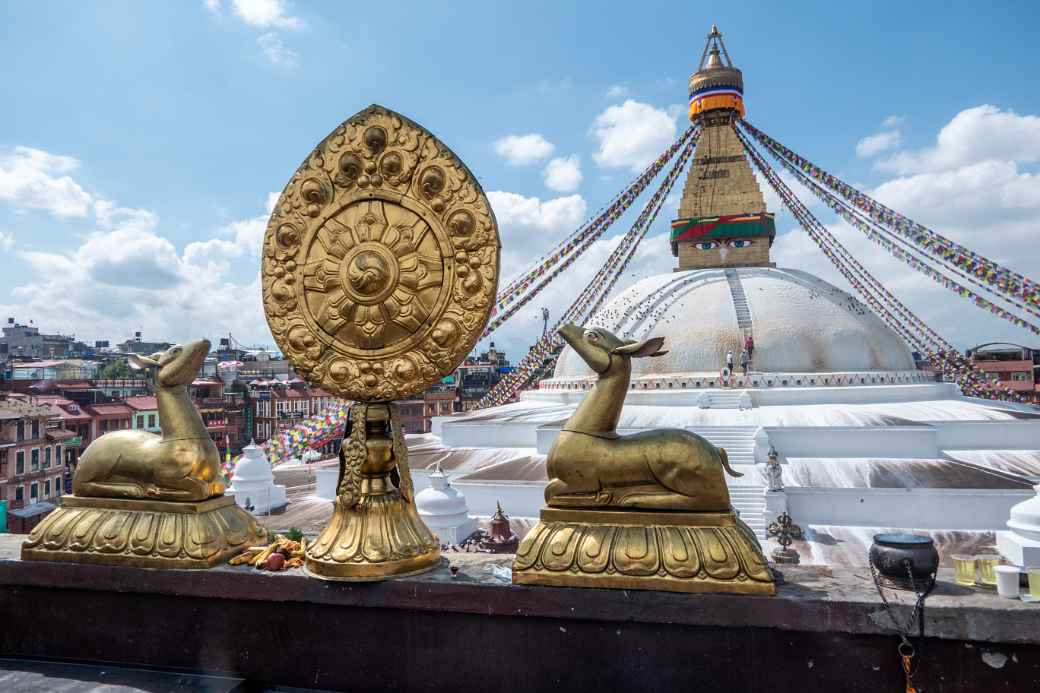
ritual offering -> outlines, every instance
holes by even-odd
[[[396,400],[420,392],[452,372],[474,346],[494,306],[499,270],[499,241],[496,220],[480,185],[463,163],[440,141],[421,126],[388,109],[373,104],[341,124],[308,155],[282,193],[269,220],[263,244],[262,283],[265,312],[275,340],[298,373],[308,381],[353,402],[349,409],[332,520],[306,549],[304,567],[311,576],[329,580],[376,580],[428,570],[440,560],[439,542],[418,516]]]
[[[207,340],[198,340],[146,357],[131,355],[131,365],[154,372],[161,435],[139,430],[121,430],[103,435],[88,446],[81,457],[73,479],[73,494],[62,497],[60,507],[49,514],[32,532],[22,546],[22,559],[162,568],[208,568],[223,562],[243,549],[261,541],[265,533],[251,514],[238,507],[232,497],[224,495],[219,453],[186,389],[196,377],[211,346]]]
[[[775,594],[773,578],[753,532],[734,513],[724,473],[741,476],[730,467],[726,452],[693,433],[679,429],[657,429],[622,437],[615,432],[631,375],[631,359],[661,356],[663,339],[623,340],[601,328],[587,329],[565,324],[559,334],[598,375],[596,384],[571,416],[550,450],[546,461],[549,479],[540,520],[519,545],[513,569],[513,582],[520,584],[702,592]]]

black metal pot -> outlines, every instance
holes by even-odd
[[[909,533],[881,533],[874,535],[872,545],[869,551],[869,559],[884,585],[895,588],[913,590],[932,581],[939,564],[939,556],[932,539],[928,536]]]

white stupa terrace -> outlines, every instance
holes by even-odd
[[[617,431],[622,434],[663,427],[686,428],[725,448],[742,478],[728,478],[735,507],[761,537],[769,520],[785,508],[808,535],[814,554],[802,560],[828,562],[855,555],[863,563],[872,532],[884,527],[928,531],[941,547],[994,543],[993,531],[1004,530],[1011,507],[1036,495],[1032,487],[1040,477],[1040,412],[1035,407],[964,397],[956,384],[937,382],[932,372],[918,370],[905,343],[861,302],[824,281],[800,271],[765,266],[681,271],[645,278],[609,302],[589,323],[628,338],[664,336],[666,356],[633,361],[633,377]],[[435,465],[443,466],[475,515],[491,515],[499,498],[514,517],[536,517],[546,481],[545,456],[561,427],[596,379],[569,346],[560,354],[554,375],[510,404],[434,420],[432,434],[407,437],[418,488]],[[767,506],[762,469],[771,446],[778,450],[785,490]],[[755,343],[750,373],[721,377],[727,350],[738,354],[750,329]]]

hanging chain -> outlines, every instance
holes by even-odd
[[[916,622],[919,628],[919,639],[924,640],[924,602],[935,586],[935,572],[928,577],[921,592],[917,590],[918,580],[914,578],[911,561],[904,559],[903,564],[907,571],[907,575],[917,597],[915,604],[909,618],[904,627],[900,622],[892,606],[887,599],[883,591],[878,573],[874,565],[869,565],[876,589],[888,615],[900,637],[900,642],[897,649],[904,675],[906,693],[919,693],[912,680],[919,668],[920,662],[913,662],[918,652],[909,639]]]

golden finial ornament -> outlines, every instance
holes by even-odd
[[[730,467],[725,450],[683,429],[656,429],[622,437],[615,432],[631,377],[631,359],[661,356],[664,339],[623,340],[604,329],[564,325],[559,334],[598,376],[597,382],[565,424],[547,455],[548,483],[540,519],[519,545],[513,569],[513,581],[519,584],[701,592],[775,594],[773,579],[754,533],[733,511],[724,473],[741,476]]]
[[[372,105],[348,119],[316,146],[292,177],[275,206],[264,237],[262,268],[263,300],[268,323],[279,347],[303,378],[354,402],[349,412],[348,435],[342,446],[338,492],[332,519],[307,550],[305,567],[312,576],[333,580],[375,580],[427,570],[439,561],[439,541],[421,521],[415,508],[403,434],[393,400],[418,393],[451,373],[473,348],[490,315],[497,289],[500,247],[496,221],[484,191],[466,166],[440,141],[420,125],[382,106]]]
[[[244,548],[260,542],[266,534],[252,516],[224,494],[219,453],[186,389],[197,375],[210,348],[208,340],[198,340],[147,356],[131,355],[131,365],[154,372],[161,435],[139,430],[120,430],[100,436],[82,453],[73,478],[73,494],[62,497],[60,507],[49,514],[30,534],[22,547],[22,560],[42,560],[157,568],[205,568],[220,564]]]

